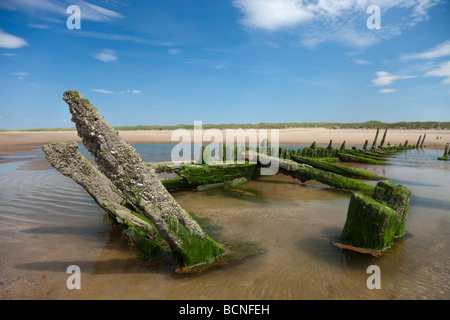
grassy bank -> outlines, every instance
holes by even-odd
[[[245,129],[277,129],[300,128],[316,128],[339,129],[375,129],[380,128],[412,130],[450,130],[450,122],[407,122],[385,123],[378,121],[369,121],[361,123],[342,123],[316,122],[312,123],[308,122],[274,123],[242,124],[203,124],[202,129],[236,129],[240,128]],[[195,125],[181,125],[153,125],[123,126],[116,126],[115,129],[120,131],[151,130],[169,130],[182,129],[193,130]],[[0,132],[17,131],[31,132],[38,131],[75,131],[74,127],[68,128],[50,128],[28,129],[12,130],[4,129],[0,129]]]

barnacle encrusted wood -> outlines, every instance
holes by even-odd
[[[67,90],[64,94],[63,99],[69,106],[73,121],[86,148],[93,156],[100,170],[127,198],[134,209],[152,221],[160,235],[168,242],[172,250],[176,252],[185,265],[192,266],[210,262],[225,254],[226,250],[210,238],[202,229],[176,201],[164,186],[153,169],[145,166],[140,156],[132,146],[123,141],[111,126],[91,103],[76,91]]]

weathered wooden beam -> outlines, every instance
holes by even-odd
[[[421,141],[422,135],[420,135],[416,145],[416,149],[418,149]]]
[[[379,147],[382,148],[384,147],[384,145],[388,129],[386,128],[384,133]]]
[[[376,145],[379,133],[379,128],[377,128],[376,134],[372,145],[372,149],[375,149],[376,147]]]
[[[367,157],[365,157],[362,155],[355,155],[343,153],[338,153],[337,155],[341,161],[346,162],[368,163],[373,164],[386,164],[382,161]]]
[[[447,143],[445,147],[444,153],[442,157],[439,157],[438,160],[449,160],[449,143]]]
[[[157,231],[151,223],[139,217],[137,213],[126,207],[128,204],[126,197],[112,184],[110,180],[91,164],[78,150],[78,143],[75,142],[69,143],[58,142],[45,145],[42,148],[50,164],[57,170],[64,175],[70,178],[86,190],[101,208],[103,208],[112,218],[126,229],[131,229],[141,234],[150,241],[146,247],[147,251],[150,247],[152,252],[140,252],[147,258],[158,258],[162,253],[167,252],[159,246],[160,238]],[[135,243],[136,238],[132,237],[130,240]]]
[[[78,132],[86,148],[94,157],[99,169],[132,203],[133,208],[151,221],[159,233],[169,244],[172,250],[178,254],[180,262],[189,267],[210,262],[225,254],[226,250],[209,237],[198,224],[175,200],[162,183],[153,169],[146,167],[140,156],[133,147],[123,141],[111,126],[91,103],[76,91],[67,90],[64,94],[63,99],[68,105]]]
[[[369,185],[335,173],[329,172],[314,168],[310,165],[297,163],[291,160],[281,159],[253,152],[249,152],[249,157],[257,157],[257,161],[263,166],[270,163],[274,166],[278,166],[280,172],[298,179],[303,182],[310,180],[314,180],[333,187],[346,190],[357,191],[369,194],[373,194],[374,187]]]
[[[426,137],[426,134],[424,134],[423,138],[420,145],[420,148],[423,149],[424,142]]]
[[[302,163],[307,164],[315,168],[330,172],[336,173],[346,177],[355,178],[365,179],[370,180],[382,180],[386,179],[386,178],[375,175],[362,170],[357,169],[333,163],[318,160],[309,158],[296,156],[292,156],[291,159],[298,163]]]

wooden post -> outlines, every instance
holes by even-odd
[[[380,144],[380,148],[383,148],[384,146],[385,141],[388,129],[386,128],[384,133],[383,136],[383,137]]]
[[[372,146],[372,149],[375,149],[376,147],[376,145],[379,133],[379,129],[378,127]]]
[[[423,147],[424,142],[426,137],[426,134],[424,134],[422,141],[420,145],[421,150]]]

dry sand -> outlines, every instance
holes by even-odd
[[[340,146],[344,140],[347,146],[362,146],[367,138],[369,142],[369,146],[371,146],[376,133],[375,129],[340,129],[310,128],[279,129],[279,145],[309,145],[314,141],[320,146],[326,146],[332,138],[334,146]],[[76,131],[21,132],[0,132],[0,155],[24,153],[31,149],[40,148],[43,144],[60,141],[81,141]],[[416,145],[420,136],[426,135],[426,139],[424,145],[427,149],[433,149],[444,150],[446,143],[450,142],[450,130],[388,130],[386,140],[386,145],[389,141],[391,145],[403,144],[407,139],[410,145]],[[172,141],[171,138],[173,131],[169,130],[167,131],[154,130],[150,131],[121,131],[120,135],[126,142],[134,144],[176,144],[180,141]],[[379,144],[385,130],[380,130],[378,141]]]

